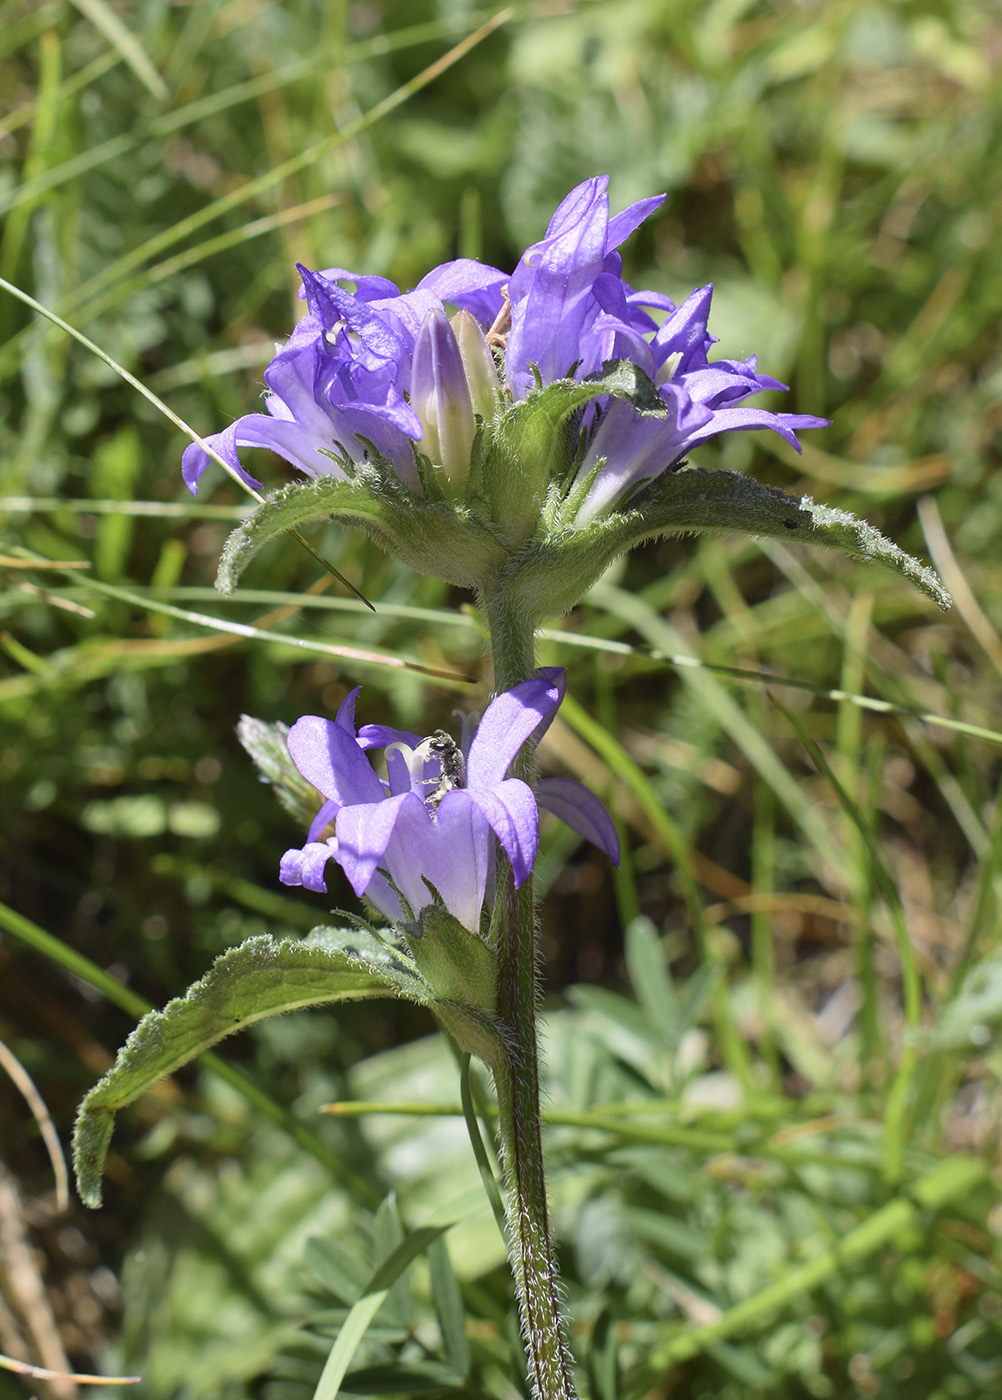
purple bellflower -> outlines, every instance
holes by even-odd
[[[547,728],[564,696],[565,678],[562,668],[542,668],[492,701],[476,728],[468,723],[458,745],[442,732],[428,738],[382,725],[367,725],[355,732],[354,710],[358,689],[347,695],[334,721],[307,715],[291,726],[288,749],[299,771],[326,799],[310,828],[306,846],[286,852],[279,875],[283,883],[325,892],[324,869],[331,858],[342,866],[357,896],[365,894],[388,919],[398,923],[414,918],[433,901],[432,886],[451,914],[468,929],[479,932],[482,907],[493,896],[495,835],[510,860],[516,886],[524,884],[538,855],[538,807],[549,809],[618,862],[618,842],[613,824],[601,801],[573,779],[545,777],[533,786],[505,774],[524,743]],[[369,752],[384,749],[387,777],[379,777],[370,763]],[[319,839],[333,821],[336,834]]]
[[[405,294],[387,279],[333,268],[316,273],[300,267],[307,312],[265,372],[267,412],[243,416],[208,442],[246,483],[258,486],[239,461],[239,447],[269,447],[308,476],[349,477],[368,463],[419,495],[426,494],[417,455],[427,458],[446,496],[462,494],[478,421],[556,381],[595,376],[611,361],[628,361],[641,370],[657,391],[653,405],[643,411],[626,399],[599,398],[582,416],[577,472],[565,486],[572,525],[585,525],[627,501],[640,485],[670,470],[691,449],[722,432],[769,427],[798,450],[797,431],[826,424],[824,419],[742,406],[755,393],[787,387],[757,371],[755,359],[708,361],[711,286],[700,287],[679,307],[660,292],[634,290],[623,278],[619,246],[663,202],[664,196],[649,197],[610,217],[606,175],[579,184],[559,205],[543,239],[526,249],[512,275],[467,258],[441,264]],[[183,455],[183,477],[193,492],[210,459],[195,443]],[[445,305],[459,309],[450,323]]]

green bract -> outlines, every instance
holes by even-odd
[[[309,520],[329,519],[360,527],[383,549],[415,570],[482,594],[504,588],[511,602],[533,624],[571,609],[617,556],[646,539],[701,533],[734,533],[830,548],[897,571],[945,609],[951,600],[936,574],[882,536],[878,530],[847,512],[779,492],[739,473],[680,465],[656,475],[625,502],[582,524],[580,505],[604,464],[600,458],[590,472],[581,473],[582,419],[596,401],[629,403],[645,422],[665,416],[653,383],[632,363],[621,361],[605,365],[601,374],[584,381],[560,380],[502,409],[478,429],[464,495],[448,501],[429,472],[421,472],[423,495],[411,489],[377,462],[357,469],[351,481],[326,477],[276,490],[231,534],[223,554],[216,586],[230,594],[249,560],[274,537]]]

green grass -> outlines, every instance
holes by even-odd
[[[584,779],[614,805],[627,854],[621,873],[553,829],[542,849],[548,1136],[556,1226],[583,1394],[591,1399],[980,1400],[998,1394],[1002,1323],[997,1186],[1002,864],[1000,337],[1002,318],[1000,24],[995,5],[843,0],[810,7],[598,0],[480,10],[467,4],[147,3],[122,7],[8,0],[0,36],[0,276],[70,323],[198,433],[213,432],[257,402],[263,365],[296,318],[294,261],[382,273],[409,287],[435,262],[466,255],[510,267],[572,184],[610,170],[614,205],[667,189],[665,210],[626,247],[627,276],[678,298],[711,279],[719,348],[792,383],[782,406],[834,419],[798,456],[764,434],[738,435],[698,457],[859,513],[939,569],[958,603],[945,618],[901,579],[835,558],[731,539],[653,545],[634,553],[543,637],[543,660],[567,666],[572,700],[548,735],[544,764]],[[308,542],[377,606],[373,615],[292,542],[261,554],[232,600],[210,590],[221,543],[247,498],[217,469],[193,502],[179,483],[184,433],[87,348],[0,289],[0,901],[0,1037],[30,1073],[66,1142],[75,1109],[146,1003],[161,1005],[203,974],[216,953],[256,933],[293,934],[326,914],[323,902],[278,886],[277,860],[300,830],[256,778],[233,733],[242,711],[277,721],[332,709],[358,683],[364,717],[429,732],[486,695],[481,633],[466,596],[411,574],[353,533],[316,528]],[[223,1047],[224,1064],[181,1075],[122,1115],[103,1213],[53,1216],[51,1170],[37,1124],[12,1083],[0,1079],[2,1182],[16,1183],[46,1302],[26,1306],[25,1279],[4,1278],[2,1350],[43,1365],[47,1312],[74,1369],[143,1373],[143,1400],[310,1400],[333,1351],[350,1393],[512,1398],[524,1387],[502,1245],[461,1120],[459,1070],[419,1010],[381,1003],[271,1022]],[[0,1400],[40,1390],[0,1370]],[[260,456],[267,485],[286,479],[280,462]],[[490,1106],[474,1074],[489,1156]]]

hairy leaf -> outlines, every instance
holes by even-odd
[[[292,483],[270,494],[261,506],[229,535],[222,555],[215,586],[224,594],[232,594],[245,567],[264,545],[286,531],[310,520],[329,519],[361,528],[376,544],[417,571],[465,587],[476,587],[500,557],[500,547],[487,531],[474,522],[465,508],[445,501],[430,501],[389,484],[370,469],[347,481],[325,476],[303,483]]]
[[[256,937],[219,956],[207,975],[162,1010],[147,1013],[130,1036],[112,1068],[84,1099],[78,1116],[74,1141],[74,1160],[79,1192],[86,1205],[101,1204],[101,1178],[116,1113],[161,1079],[220,1040],[261,1019],[305,1006],[380,996],[401,996],[424,1004],[428,999],[426,985],[394,951],[363,930],[324,930],[324,936],[300,941]]]
[[[657,479],[632,505],[580,530],[556,530],[549,540],[526,549],[515,581],[535,619],[569,610],[615,558],[648,538],[703,533],[737,533],[836,549],[862,560],[878,563],[903,575],[945,610],[952,600],[936,574],[881,535],[877,529],[845,512],[817,504],[808,497],[795,498],[729,470],[684,467]]]

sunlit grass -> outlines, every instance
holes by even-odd
[[[211,433],[256,404],[263,365],[296,319],[294,260],[382,273],[409,287],[434,263],[463,254],[509,267],[568,187],[607,168],[616,205],[667,188],[664,216],[625,251],[631,282],[680,296],[712,278],[720,351],[792,381],[789,407],[834,418],[802,455],[745,434],[700,457],[867,516],[904,547],[931,557],[957,601],[945,618],[901,580],[830,558],[724,538],[639,550],[540,636],[543,660],[568,667],[571,696],[543,746],[544,766],[583,778],[613,805],[627,854],[620,874],[549,829],[541,858],[553,1202],[584,1393],[595,1400],[671,1395],[981,1400],[998,1388],[997,1102],[1002,811],[999,801],[1002,498],[997,487],[1000,311],[997,14],[970,0],[939,16],[913,3],[724,11],[619,0],[498,8],[212,3],[159,10],[13,3],[0,35],[0,276],[67,321],[196,433]],[[302,835],[254,775],[232,732],[241,711],[284,722],[334,709],[361,682],[366,717],[428,732],[487,695],[480,622],[469,598],[411,574],[349,531],[315,527],[308,543],[377,608],[341,592],[300,547],[271,545],[229,601],[211,589],[220,547],[245,500],[217,470],[193,501],[179,483],[184,433],[92,353],[0,291],[0,772],[4,777],[0,1035],[30,1072],[65,1139],[75,1107],[141,1010],[180,994],[223,949],[261,932],[295,933],[326,917],[325,903],[281,892],[276,862]],[[310,1400],[345,1319],[360,1323],[340,1352],[356,1393],[400,1392],[508,1397],[521,1392],[503,1252],[479,1179],[458,1113],[459,1073],[421,1015],[377,1004],[337,1020],[302,1014],[233,1042],[201,1080],[181,1079],[135,1109],[113,1162],[105,1217],[73,1215],[89,1263],[123,1277],[126,1302],[95,1292],[95,1323],[69,1329],[58,1301],[71,1264],[52,1246],[45,1282],[77,1370],[142,1371],[148,1395]],[[48,1169],[29,1114],[5,1113],[3,1159],[25,1198],[44,1202]],[[463,1216],[441,1244],[393,1279],[381,1311],[370,1305],[381,1259],[406,1259],[415,1228]],[[285,469],[258,459],[269,487]]]

